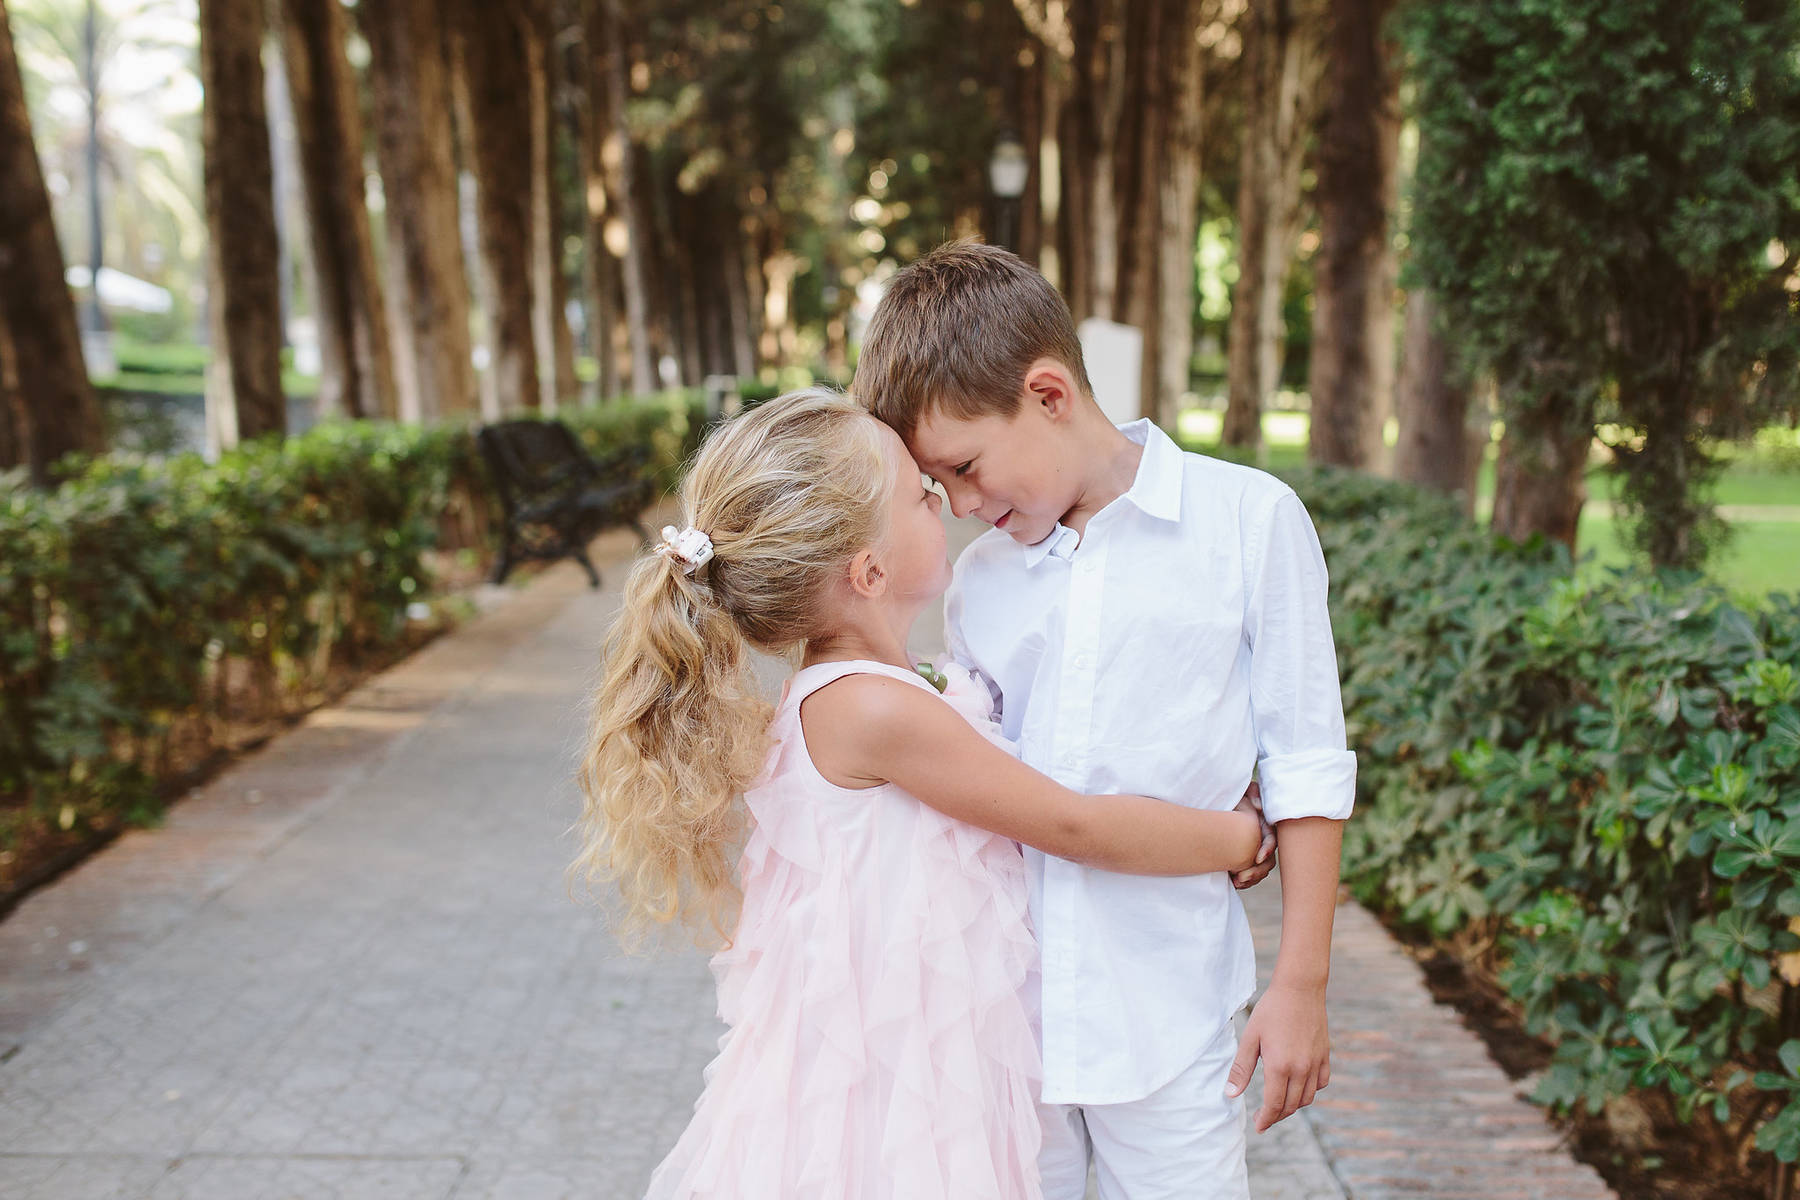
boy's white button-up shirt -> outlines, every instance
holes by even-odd
[[[1145,449],[1131,490],[1090,519],[1084,537],[1061,525],[1035,546],[1021,547],[1000,530],[987,531],[961,555],[946,601],[946,644],[952,656],[981,673],[998,695],[1004,732],[1018,741],[1025,761],[1079,792],[1144,794],[1194,807],[1228,810],[1239,801],[1256,767],[1268,819],[1347,818],[1353,805],[1355,758],[1347,749],[1334,650],[1326,606],[1327,571],[1313,525],[1292,489],[1266,473],[1184,452],[1147,420],[1120,428]],[[1044,1101],[1063,1104],[1117,1103],[1145,1098],[1186,1068],[1254,993],[1255,965],[1247,918],[1226,874],[1154,879],[1085,868],[1026,848],[1033,916],[1041,947]]]

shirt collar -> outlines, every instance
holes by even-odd
[[[1123,496],[1147,515],[1160,520],[1180,521],[1183,461],[1181,449],[1148,418],[1117,427],[1122,434],[1145,447],[1132,486]],[[1050,555],[1066,560],[1071,558],[1080,541],[1080,534],[1059,522],[1051,533],[1037,543],[1022,548],[1027,568],[1034,568]]]
[[[1070,559],[1080,540],[1080,535],[1073,529],[1058,522],[1051,533],[1037,543],[1023,547],[1024,560],[1027,568],[1035,568],[1047,556],[1053,554],[1057,557],[1066,560]]]
[[[1151,517],[1176,523],[1180,520],[1183,480],[1183,453],[1173,440],[1149,419],[1145,418],[1119,427],[1122,434],[1145,447],[1132,487],[1125,494],[1125,498]]]

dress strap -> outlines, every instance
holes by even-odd
[[[936,693],[935,687],[915,671],[872,660],[846,660],[821,663],[802,669],[791,678],[782,706],[794,712],[808,695],[837,680],[853,674],[876,674],[905,681]]]

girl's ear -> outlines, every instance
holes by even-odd
[[[847,575],[850,586],[855,595],[864,599],[876,599],[885,593],[886,583],[885,573],[875,551],[871,549],[864,549],[856,554],[849,563]]]

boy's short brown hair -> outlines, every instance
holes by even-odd
[[[1040,272],[1009,251],[969,239],[943,244],[897,273],[879,304],[864,339],[852,389],[859,402],[909,440],[920,422],[936,410],[961,419],[1017,413],[1026,370],[1039,358],[1051,357],[1069,369],[1086,396],[1093,394],[1068,305]]]

